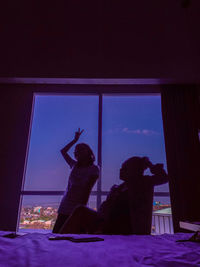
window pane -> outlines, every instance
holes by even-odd
[[[22,229],[53,229],[54,224],[57,217],[57,210],[59,206],[62,196],[40,196],[42,195],[34,196],[28,195],[23,197],[21,212],[20,217],[19,230]],[[92,209],[96,210],[96,196],[90,196],[88,203],[88,207]]]
[[[52,229],[56,219],[57,215],[57,210],[59,206],[62,196],[43,196],[37,195],[39,196],[24,196],[23,198],[20,219],[19,229]]]
[[[87,206],[92,209],[96,211],[97,209],[97,196],[92,195],[91,194],[89,198],[88,205]]]
[[[154,234],[173,233],[173,229],[172,214],[171,210],[170,197],[154,197],[153,207],[152,222],[152,233]]]
[[[102,189],[108,191],[112,185],[122,183],[119,179],[119,170],[122,163],[130,157],[135,156],[148,156],[153,163],[164,163],[164,165],[166,170],[166,163],[163,132],[162,124],[161,107],[160,95],[152,95],[144,96],[132,95],[124,96],[126,95],[106,96],[103,97],[103,122],[102,129],[103,127],[102,138]],[[168,185],[159,186],[155,191],[168,191]]]
[[[73,139],[75,131],[80,127],[80,129],[85,129],[78,142],[79,143],[88,143],[97,157],[98,123],[98,96],[85,96],[59,95],[55,96],[45,95],[35,95],[35,104],[32,125],[30,143],[25,180],[24,190],[65,190],[68,180],[70,169],[60,153],[60,149]],[[73,157],[74,146],[68,153]]]

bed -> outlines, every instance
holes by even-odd
[[[176,267],[193,267],[200,266],[200,243],[185,242],[181,243],[175,241],[182,239],[187,239],[193,234],[188,234],[182,233],[157,235],[141,236],[131,235],[127,236],[117,235],[98,235],[105,239],[103,241],[84,243],[76,243],[66,240],[57,240],[51,241],[47,238],[53,235],[48,231],[30,232],[25,235],[13,239],[2,237],[6,232],[0,231],[0,267],[8,267],[30,267],[67,266],[80,267],[91,266],[99,267],[108,266],[112,267],[125,266],[127,267],[132,266],[154,266],[163,267],[167,266]],[[92,235],[81,235],[83,237],[94,236]],[[76,237],[80,235],[69,235]]]

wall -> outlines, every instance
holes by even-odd
[[[45,1],[21,1],[2,3],[0,18],[1,18],[1,33],[0,56],[1,60],[0,71],[0,77],[14,76],[23,77],[124,77],[181,78],[186,78],[194,81],[199,80],[200,44],[200,37],[199,32],[200,18],[199,14],[200,0],[190,0],[188,8],[183,8],[183,0],[170,0],[166,1],[154,0],[95,0],[76,0],[60,0],[55,2]]]

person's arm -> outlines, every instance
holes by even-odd
[[[97,175],[91,175],[88,188],[89,188],[90,193],[97,180],[99,176]]]
[[[84,199],[85,199],[85,203],[87,203],[93,187],[99,177],[99,170],[97,166],[96,166],[90,176],[89,179],[87,186],[85,190]]]
[[[157,164],[153,165],[153,163],[150,167],[150,170],[153,175],[149,177],[151,180],[151,182],[154,186],[161,185],[168,182],[168,176],[166,172],[163,167],[163,164]]]
[[[79,140],[80,136],[84,130],[80,131],[80,127],[76,133],[75,131],[75,135],[74,139],[63,148],[61,149],[61,153],[65,160],[69,165],[72,168],[75,162],[69,155],[68,153],[67,153],[72,146]]]

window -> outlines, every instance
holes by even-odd
[[[74,137],[74,133],[79,126],[84,132],[81,137],[80,142],[88,143],[91,147],[96,157],[96,163],[101,167],[101,176],[97,184],[93,189],[89,202],[90,207],[96,209],[105,198],[112,185],[120,183],[119,176],[119,169],[123,161],[133,156],[148,156],[153,163],[160,162],[164,163],[166,170],[166,165],[160,99],[160,95],[156,94],[150,95],[128,95],[124,94],[112,95],[101,94],[91,95],[86,94],[78,95],[40,95],[36,94],[33,115],[28,154],[22,193],[22,204],[20,222],[20,228],[37,228],[52,229],[56,216],[56,212],[63,194],[67,185],[70,170],[61,155],[60,149]],[[163,191],[170,207],[169,192],[168,185],[155,188],[156,196],[154,203],[157,209],[162,207]],[[72,157],[73,155],[73,147],[70,151]]]
[[[20,228],[51,228],[55,220],[56,212],[67,185],[70,169],[61,155],[60,150],[74,137],[74,133],[78,127],[84,130],[80,142],[89,143],[97,159],[98,127],[98,96],[90,95],[35,95],[34,100],[34,107],[30,140],[29,149],[24,180],[24,184],[22,193],[23,197],[20,221]],[[91,196],[89,202],[90,207],[96,209],[96,196]],[[34,212],[38,207],[42,207],[40,212]],[[69,152],[73,158],[73,147]],[[52,207],[52,212],[49,211]],[[27,218],[27,212],[29,213]]]

